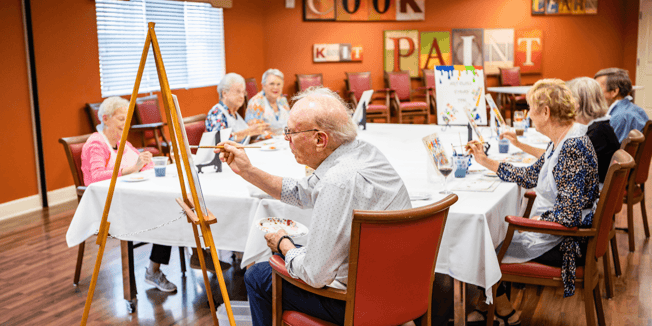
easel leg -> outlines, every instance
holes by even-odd
[[[217,320],[215,305],[210,283],[207,273],[202,247],[197,228],[197,225],[190,223],[192,227],[197,249],[198,256],[201,267],[204,280],[205,287],[213,321],[214,325],[219,325],[218,318]],[[219,260],[216,261],[219,262]]]
[[[110,223],[106,221],[105,233],[101,232],[98,235],[99,244],[98,253],[91,281],[84,308],[81,324],[82,326],[86,325],[90,311],[93,296],[98,277],[103,255],[106,244],[106,240]]]
[[[134,260],[133,253],[133,241],[120,241],[121,251],[122,270],[123,282],[123,288],[124,298],[127,302],[129,313],[133,313],[135,310],[135,303],[137,292],[136,284],[135,279]]]

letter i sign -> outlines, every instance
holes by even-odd
[[[363,49],[361,45],[356,45],[351,48],[351,61],[359,61],[361,62],[363,58]]]

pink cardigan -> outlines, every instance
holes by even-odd
[[[83,179],[86,186],[95,182],[110,179],[113,172],[114,164],[109,164],[112,150],[117,156],[117,150],[110,149],[103,136],[98,131],[91,135],[83,146],[81,155]],[[137,162],[134,160],[125,160],[124,156],[118,176],[122,176],[122,169],[133,165]],[[129,150],[138,154],[138,150],[127,141],[125,148],[125,153]],[[152,161],[141,169],[141,171],[153,168],[153,162]]]

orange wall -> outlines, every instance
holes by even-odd
[[[372,71],[374,87],[382,87],[382,62],[383,30],[416,29],[423,31],[449,30],[455,28],[540,28],[544,30],[544,74],[524,76],[524,82],[531,83],[542,77],[555,77],[567,79],[582,75],[592,76],[600,68],[611,66],[625,67],[634,77],[638,2],[634,0],[599,0],[599,15],[584,16],[532,17],[529,13],[529,1],[520,0],[486,1],[479,0],[435,1],[427,0],[426,20],[421,22],[357,22],[353,23],[303,22],[301,11],[302,1],[297,1],[294,9],[284,9],[284,1],[238,0],[231,9],[224,9],[224,22],[227,72],[238,72],[246,78],[253,77],[259,82],[262,74],[267,68],[278,68],[286,74],[285,93],[294,94],[295,73],[323,72],[326,86],[339,90],[344,90],[344,71]],[[53,190],[73,184],[63,150],[57,140],[62,137],[92,132],[83,109],[86,102],[101,102],[95,9],[93,0],[66,0],[54,1],[34,0],[32,10],[36,60],[48,189]],[[31,125],[23,40],[20,0],[0,1],[0,17],[4,18],[1,29],[4,41],[0,53],[3,75],[0,91],[6,104],[0,130],[5,141],[2,146],[3,158],[0,168],[3,184],[12,185],[12,189],[0,192],[0,203],[37,194],[35,161],[31,135]],[[311,51],[313,43],[346,43],[363,44],[365,60],[361,63],[312,63]],[[218,99],[215,86],[186,90],[172,90],[178,96],[184,116],[205,113]],[[496,84],[495,78],[489,78],[488,85]]]
[[[639,5],[633,0],[599,0],[598,15],[574,16],[531,16],[529,6],[532,1],[516,0],[492,1],[470,0],[444,1],[436,0],[426,0],[426,20],[419,22],[302,22],[301,2],[297,2],[297,9],[285,9],[282,1],[267,2],[265,49],[267,66],[279,68],[286,75],[285,92],[291,94],[295,92],[293,84],[297,73],[303,74],[320,72],[324,74],[324,85],[337,90],[344,90],[345,71],[371,71],[374,89],[383,87],[383,30],[416,29],[420,31],[449,31],[454,28],[507,28],[524,29],[536,28],[544,30],[543,74],[523,76],[523,83],[532,83],[541,78],[557,77],[566,80],[579,76],[592,76],[601,68],[612,66],[630,66],[635,62],[636,36],[631,36],[631,29],[637,30],[637,22],[628,25],[630,35],[625,35],[624,19],[636,14]],[[343,43],[362,44],[364,53],[363,63],[312,63],[312,51],[313,43]],[[489,86],[497,84],[496,78],[490,77],[487,82]],[[625,58],[623,48],[630,49]]]
[[[2,116],[0,120],[0,150],[2,159],[0,161],[0,178],[2,186],[0,193],[0,203],[20,198],[38,194],[38,189],[35,154],[32,133],[30,99],[23,27],[21,0],[2,0],[0,4],[0,34],[2,38],[0,49],[0,65],[2,69],[2,78],[0,78],[0,98],[2,98]]]

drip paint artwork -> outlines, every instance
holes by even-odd
[[[429,154],[431,161],[436,169],[437,169],[440,164],[449,164],[448,157],[443,147],[440,139],[437,133],[433,133],[423,138],[422,139],[424,145]]]
[[[456,65],[452,66],[435,66],[435,79],[437,90],[437,113],[439,124],[466,125],[471,119],[476,124],[486,125],[487,121],[487,116],[485,106],[484,79],[484,75],[482,67]],[[470,115],[463,113],[463,110],[468,110]]]

